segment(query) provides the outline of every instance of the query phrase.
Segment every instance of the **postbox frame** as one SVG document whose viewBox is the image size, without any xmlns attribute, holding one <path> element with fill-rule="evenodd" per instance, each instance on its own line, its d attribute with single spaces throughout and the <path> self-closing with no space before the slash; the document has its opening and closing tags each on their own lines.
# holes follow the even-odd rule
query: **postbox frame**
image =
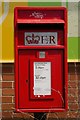
<svg viewBox="0 0 80 120">
<path fill-rule="evenodd" d="M 20 111 L 27 112 L 47 112 L 51 111 L 52 112 L 57 112 L 55 111 L 59 112 L 64 111 L 68 109 L 68 100 L 67 96 L 68 92 L 68 76 L 67 78 L 68 74 L 67 61 L 67 11 L 65 7 L 16 7 L 14 11 L 14 47 L 15 51 L 14 49 L 15 55 L 15 101 L 16 105 L 15 103 L 16 112 L 22 112 Z M 43 23 L 43 24 L 47 23 L 51 24 L 60 23 L 60 22 L 64 24 L 65 22 L 65 26 L 64 33 L 65 33 L 64 38 L 64 46 L 58 46 L 58 48 L 55 45 L 54 47 L 50 46 L 43 46 L 43 49 L 54 49 L 52 48 L 56 49 L 61 49 L 65 47 L 64 54 L 64 59 L 65 73 L 64 77 L 65 81 L 64 79 L 65 87 L 64 85 L 65 93 L 64 97 L 65 99 L 65 107 L 63 108 L 58 108 L 42 109 L 22 109 L 24 108 L 20 109 L 19 106 L 19 101 L 18 94 L 19 90 L 18 83 L 19 85 L 18 70 L 19 70 L 18 67 L 19 66 L 18 63 L 18 50 L 22 49 L 26 50 L 24 49 L 35 49 L 33 50 L 40 49 L 41 51 L 42 47 L 42 46 L 18 46 L 17 29 L 18 31 L 17 25 L 21 23 L 22 24 L 26 24 L 26 23 L 30 24 L 30 21 L 32 24 L 36 24 L 40 23 L 39 24 Z M 48 20 L 40 20 L 42 21 L 36 20 L 38 21 L 32 20 L 33 21 L 26 20 L 28 21 L 24 20 L 21 20 L 17 18 L 18 10 L 43 10 L 41 11 L 48 10 L 54 10 L 52 11 L 59 10 L 57 11 L 62 10 L 64 11 L 64 21 L 62 20 L 57 21 L 57 19 L 54 19 L 54 22 L 52 19 Z"/>
</svg>

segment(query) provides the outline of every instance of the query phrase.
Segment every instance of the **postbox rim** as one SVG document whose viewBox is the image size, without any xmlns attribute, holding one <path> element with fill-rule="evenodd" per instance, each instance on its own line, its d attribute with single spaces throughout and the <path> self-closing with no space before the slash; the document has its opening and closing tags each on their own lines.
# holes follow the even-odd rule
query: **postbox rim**
<svg viewBox="0 0 80 120">
<path fill-rule="evenodd" d="M 47 7 L 45 6 L 38 6 L 40 7 L 36 6 L 18 6 L 20 7 L 15 7 L 14 10 L 59 10 L 57 11 L 62 10 L 66 10 L 67 8 L 63 6 L 50 6 L 52 7 L 48 6 Z"/>
<path fill-rule="evenodd" d="M 67 96 L 68 90 L 67 70 L 67 9 L 66 7 L 58 6 L 51 6 L 53 7 L 47 6 L 48 7 L 42 6 L 24 6 L 14 7 L 14 37 L 15 41 L 14 45 L 15 49 L 15 80 L 16 78 L 15 85 L 15 98 L 16 96 L 15 103 L 16 103 L 15 106 L 17 112 L 23 111 L 24 112 L 49 112 L 49 110 L 52 112 L 57 111 L 66 111 L 68 108 L 68 100 Z M 43 99 L 42 103 L 40 99 L 36 105 L 36 109 L 34 106 L 34 104 L 32 105 L 32 103 L 29 98 L 30 98 L 29 92 L 26 92 L 25 96 L 28 96 L 28 100 L 27 98 L 23 96 L 25 99 L 26 100 L 21 99 L 22 96 L 19 95 L 23 95 L 23 89 L 20 89 L 23 82 L 24 81 L 23 87 L 24 85 L 24 91 L 29 91 L 29 86 L 30 82 L 25 82 L 28 80 L 30 81 L 30 75 L 28 71 L 28 70 L 33 73 L 33 69 L 32 68 L 35 66 L 32 66 L 33 65 L 33 61 L 34 59 L 39 57 L 38 49 L 40 51 L 48 51 L 46 55 L 46 59 L 50 59 L 49 57 L 53 58 L 53 54 L 48 55 L 52 50 L 56 52 L 56 55 L 57 53 L 58 55 L 60 50 L 60 60 L 56 59 L 56 57 L 54 57 L 54 61 L 52 65 L 57 66 L 55 71 L 58 71 L 55 73 L 59 73 L 57 72 L 60 71 L 60 67 L 63 73 L 64 70 L 65 75 L 64 73 L 63 77 L 61 71 L 59 75 L 63 82 L 61 85 L 63 86 L 59 86 L 59 90 L 61 90 L 63 96 L 61 98 L 61 104 L 59 100 L 60 105 L 55 103 L 54 101 L 53 105 L 53 109 L 52 109 L 48 109 L 51 107 L 45 105 L 47 102 L 43 105 L 44 101 Z M 61 29 L 56 29 L 56 31 L 59 33 L 58 36 L 64 35 L 62 36 L 65 36 L 60 38 L 64 41 L 64 43 L 59 41 L 61 40 L 59 38 L 58 40 L 60 43 L 56 46 L 35 46 L 37 47 L 30 45 L 32 46 L 25 46 L 23 40 L 24 42 L 24 38 L 23 38 L 25 30 L 26 25 L 31 26 L 32 26 L 33 23 L 36 27 L 38 23 L 39 24 L 45 24 L 45 23 L 49 24 L 60 25 Z M 41 16 L 43 13 L 43 11 L 45 11 L 44 16 L 41 18 L 37 18 L 34 16 L 30 16 L 36 11 L 37 15 L 38 13 L 42 13 Z M 33 51 L 34 55 L 30 57 L 33 49 L 38 52 L 34 52 Z M 40 106 L 43 107 L 45 108 L 39 108 L 38 103 L 40 103 L 44 106 Z M 45 13 L 48 12 L 49 16 L 51 13 L 52 15 L 48 17 L 46 17 Z M 60 63 L 63 67 L 62 68 L 56 63 Z M 55 94 L 54 93 L 55 98 L 60 98 Z M 32 62 L 30 65 L 30 58 L 32 59 L 33 58 Z M 55 16 L 54 18 L 52 12 L 55 12 Z M 64 106 L 62 105 L 63 101 L 62 101 L 64 98 Z M 51 83 L 51 84 L 55 85 L 55 82 Z M 49 32 L 54 30 L 49 30 L 49 28 L 48 27 Z M 27 32 L 31 32 L 31 31 L 34 29 L 30 30 Z M 41 32 L 43 31 L 38 30 L 36 31 Z M 24 77 L 26 74 L 27 72 L 27 75 L 28 76 Z M 28 104 L 22 104 L 24 103 L 30 103 Z M 19 64 L 21 64 L 23 65 L 19 66 Z M 33 83 L 31 87 L 33 88 Z M 54 80 L 55 78 L 55 74 L 54 75 Z M 45 58 L 41 58 L 39 59 L 43 59 Z M 56 87 L 57 89 L 57 85 L 56 83 Z M 52 89 L 55 90 L 56 92 L 56 89 Z M 27 11 L 28 13 L 28 14 L 26 13 Z M 24 69 L 21 68 L 25 67 L 24 68 Z M 31 77 L 32 79 L 34 78 L 32 77 Z M 27 101 L 25 102 L 24 102 L 25 100 Z M 22 26 L 21 28 L 19 27 Z M 30 66 L 31 64 L 31 68 L 30 67 Z M 23 25 L 24 23 L 24 27 Z M 35 29 L 35 27 L 33 28 Z M 55 27 L 53 28 L 55 29 Z M 36 30 L 34 30 L 35 32 Z M 22 36 L 21 34 L 22 32 Z M 21 43 L 20 41 L 21 39 Z M 25 63 L 23 64 L 21 63 Z M 22 73 L 24 72 L 24 74 Z M 60 82 L 59 80 L 58 82 Z M 34 103 L 34 101 L 32 102 Z M 32 106 L 30 106 L 31 104 Z M 37 12 L 38 11 L 40 12 Z M 55 19 L 56 18 L 58 19 Z M 23 28 L 25 29 L 22 29 Z M 22 75 L 23 74 L 23 77 Z M 64 81 L 63 80 L 64 78 Z M 64 83 L 64 86 L 63 84 Z M 63 90 L 65 91 L 62 91 Z"/>
</svg>

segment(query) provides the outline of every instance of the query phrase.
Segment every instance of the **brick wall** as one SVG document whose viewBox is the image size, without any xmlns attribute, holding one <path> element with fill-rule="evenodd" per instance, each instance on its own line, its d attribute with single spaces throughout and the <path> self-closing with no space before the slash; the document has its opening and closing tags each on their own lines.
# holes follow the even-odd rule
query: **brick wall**
<svg viewBox="0 0 80 120">
<path fill-rule="evenodd" d="M 33 113 L 17 113 L 13 112 L 15 111 L 15 101 L 14 84 L 14 64 L 8 64 L 10 63 L 5 64 L 2 64 L 2 81 L 0 77 L 0 89 L 2 86 L 2 96 L 0 96 L 0 104 L 2 101 L 0 112 L 0 117 L 2 113 L 2 118 L 4 119 L 8 119 L 8 120 L 12 118 L 12 119 L 16 119 L 20 118 L 19 119 L 23 118 L 23 120 L 26 119 L 30 120 L 33 119 Z M 80 118 L 80 63 L 69 63 L 68 66 L 68 79 L 69 77 L 68 82 L 68 111 L 64 112 L 57 113 L 59 112 L 53 113 L 47 113 L 47 120 L 55 118 L 57 119 L 60 118 L 65 118 L 65 120 L 73 118 L 77 120 L 77 118 Z"/>
</svg>

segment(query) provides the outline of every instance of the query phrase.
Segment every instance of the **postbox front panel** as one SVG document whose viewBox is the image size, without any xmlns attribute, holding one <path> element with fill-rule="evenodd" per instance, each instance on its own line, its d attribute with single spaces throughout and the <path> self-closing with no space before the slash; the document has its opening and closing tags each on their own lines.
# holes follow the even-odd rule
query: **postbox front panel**
<svg viewBox="0 0 80 120">
<path fill-rule="evenodd" d="M 62 7 L 54 7 L 56 8 L 51 7 L 49 8 L 45 7 L 36 8 L 38 7 L 30 8 L 24 7 L 23 10 L 21 6 L 21 8 L 16 8 L 15 11 L 15 70 L 16 76 L 15 74 L 16 82 L 16 107 L 17 111 L 22 110 L 20 111 L 29 112 L 45 112 L 52 111 L 50 112 L 57 111 L 63 111 L 68 108 L 67 107 L 67 24 L 66 13 L 66 9 Z"/>
<path fill-rule="evenodd" d="M 64 84 L 63 80 L 64 78 L 63 74 L 64 72 L 64 68 L 63 63 L 64 65 L 63 54 L 63 50 L 29 50 L 19 50 L 19 108 L 29 109 L 34 108 L 38 109 L 41 108 L 47 108 L 49 109 L 50 107 L 55 108 L 60 108 L 64 107 L 64 92 L 63 87 L 64 89 Z M 38 53 L 43 52 L 42 51 L 46 53 L 44 54 L 48 53 L 47 54 L 45 58 L 38 58 Z M 44 67 L 41 69 L 45 69 L 45 72 L 47 73 L 42 74 L 40 70 L 39 71 L 40 67 Z M 38 78 L 36 79 L 34 75 L 36 75 L 36 77 L 46 77 L 45 76 L 47 77 L 42 79 Z M 37 73 L 34 73 L 36 70 L 37 69 Z M 35 105 L 36 102 L 36 107 Z M 37 68 L 35 68 L 36 66 Z M 41 85 L 42 83 L 42 87 Z M 36 64 L 38 65 L 35 65 Z M 40 75 L 41 73 L 41 76 Z"/>
</svg>

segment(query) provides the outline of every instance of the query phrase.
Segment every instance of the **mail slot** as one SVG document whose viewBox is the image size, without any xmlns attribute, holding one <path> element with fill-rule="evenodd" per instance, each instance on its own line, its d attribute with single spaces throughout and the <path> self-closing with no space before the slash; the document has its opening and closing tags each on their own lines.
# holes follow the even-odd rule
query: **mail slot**
<svg viewBox="0 0 80 120">
<path fill-rule="evenodd" d="M 50 112 L 61 111 L 65 111 L 67 108 L 67 78 L 68 74 L 67 69 L 67 12 L 66 8 L 62 7 L 16 7 L 14 11 L 14 33 L 15 63 L 15 103 L 16 111 L 29 112 L 47 112 L 52 111 Z"/>
</svg>

